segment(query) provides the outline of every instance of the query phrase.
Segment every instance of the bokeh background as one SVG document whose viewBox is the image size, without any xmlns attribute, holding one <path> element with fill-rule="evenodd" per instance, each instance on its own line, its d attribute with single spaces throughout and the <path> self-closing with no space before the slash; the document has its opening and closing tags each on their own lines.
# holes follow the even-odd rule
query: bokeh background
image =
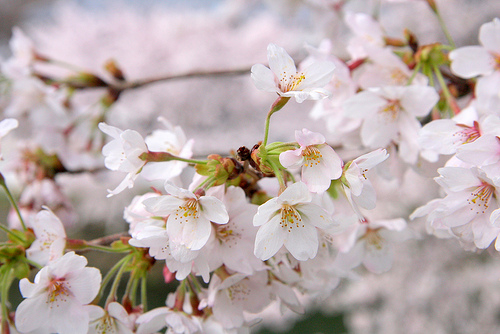
<svg viewBox="0 0 500 334">
<path fill-rule="evenodd" d="M 326 1 L 272 0 L 127 1 L 123 0 L 91 1 L 22 1 L 0 0 L 0 57 L 6 60 L 10 55 L 8 43 L 14 26 L 21 27 L 42 53 L 104 76 L 103 63 L 114 58 L 130 80 L 196 71 L 250 68 L 254 63 L 266 63 L 266 45 L 271 42 L 284 46 L 297 61 L 305 57 L 304 44 L 317 46 L 323 38 L 333 39 L 336 55 L 346 56 L 345 45 L 350 35 L 341 15 L 322 10 Z M 456 241 L 439 239 L 427 235 L 422 222 L 416 221 L 409 225 L 422 236 L 399 245 L 392 271 L 381 275 L 366 273 L 357 281 L 342 281 L 331 296 L 324 296 L 303 315 L 286 314 L 282 319 L 263 323 L 254 330 L 258 333 L 500 333 L 500 257 L 494 250 L 472 253 L 464 251 Z M 250 147 L 261 139 L 265 114 L 274 97 L 254 89 L 248 74 L 216 78 L 186 79 L 152 85 L 127 92 L 108 114 L 114 126 L 134 129 L 145 135 L 157 126 L 157 117 L 162 116 L 183 128 L 187 136 L 195 139 L 195 155 L 205 156 L 211 153 L 225 154 L 243 145 Z M 91 236 L 127 230 L 122 211 L 134 194 L 130 193 L 107 199 L 102 183 L 116 186 L 121 175 L 114 178 L 107 174 L 99 180 L 85 175 L 69 175 L 60 180 L 65 192 L 75 204 L 79 223 L 69 234 Z M 370 13 L 377 11 L 383 26 L 390 36 L 401 37 L 404 28 L 410 28 L 422 44 L 445 40 L 432 13 L 423 1 L 402 1 L 352 0 L 345 3 L 346 10 Z M 478 26 L 500 15 L 500 0 L 437 0 L 438 5 L 457 46 L 477 44 Z M 271 140 L 293 140 L 293 130 L 305 127 L 318 132 L 325 132 L 324 124 L 308 118 L 313 103 L 287 105 L 286 113 L 277 113 L 271 127 Z M 407 207 L 398 208 L 403 212 L 410 212 L 421 203 L 420 188 L 400 189 L 398 196 L 406 196 Z M 168 289 L 161 281 L 161 266 L 156 267 L 158 280 L 150 282 L 158 306 L 162 305 Z M 90 263 L 104 268 L 107 264 L 90 254 Z M 91 93 L 83 99 L 95 99 Z M 135 191 L 141 192 L 140 183 Z"/>
</svg>

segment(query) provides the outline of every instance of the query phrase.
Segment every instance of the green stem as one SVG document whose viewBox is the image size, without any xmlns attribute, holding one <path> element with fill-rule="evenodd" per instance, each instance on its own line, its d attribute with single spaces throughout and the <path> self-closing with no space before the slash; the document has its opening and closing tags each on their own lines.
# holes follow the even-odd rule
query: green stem
<svg viewBox="0 0 500 334">
<path fill-rule="evenodd" d="M 98 245 L 87 244 L 85 248 L 94 250 L 101 251 L 109 253 L 125 253 L 130 252 L 130 249 L 125 249 L 123 248 L 119 249 L 115 249 L 111 247 L 102 246 Z"/>
<path fill-rule="evenodd" d="M 143 307 L 144 312 L 147 311 L 147 276 L 145 273 L 144 275 L 141 279 L 141 303 Z"/>
<path fill-rule="evenodd" d="M 11 277 L 12 269 L 10 264 L 4 264 L 5 267 L 0 272 L 0 280 L 1 284 L 0 289 L 1 309 L 2 315 L 1 328 L 8 328 L 9 324 L 8 323 L 8 310 L 7 306 L 8 302 L 8 292 L 12 281 Z"/>
<path fill-rule="evenodd" d="M 14 208 L 17 214 L 23 229 L 24 230 L 26 231 L 27 230 L 26 226 L 22 217 L 19 209 L 17 203 L 13 197 L 7 186 L 4 178 L 2 174 L 0 172 L 0 187 L 1 185 L 4 189 L 11 204 Z"/>
<path fill-rule="evenodd" d="M 110 269 L 102 281 L 100 289 L 98 295 L 95 300 L 98 302 L 101 298 L 103 294 L 104 290 L 111 279 L 116 272 L 123 264 L 124 263 L 128 262 L 129 260 L 132 256 L 132 254 L 130 254 L 119 261 Z"/>
<path fill-rule="evenodd" d="M 442 89 L 448 105 L 450 113 L 450 117 L 451 119 L 454 115 L 454 111 L 453 113 L 452 107 L 454 100 L 445 82 L 441 72 L 438 67 L 437 65 L 433 64 L 433 71 Z"/>
<path fill-rule="evenodd" d="M 434 11 L 435 13 L 441 28 L 449 44 L 454 48 L 456 48 L 456 46 L 450 33 L 438 9 L 437 10 L 437 6 L 435 6 L 435 10 Z"/>
<path fill-rule="evenodd" d="M 290 97 L 284 97 L 280 96 L 272 105 L 270 110 L 267 115 L 265 124 L 265 128 L 264 139 L 261 145 L 265 146 L 267 145 L 268 137 L 269 133 L 270 119 L 273 114 L 278 111 L 289 101 Z"/>
<path fill-rule="evenodd" d="M 422 66 L 421 62 L 418 62 L 415 67 L 410 78 L 408 79 L 407 86 L 411 85 L 414 79 L 420 70 L 421 66 Z"/>
<path fill-rule="evenodd" d="M 210 176 L 206 179 L 195 188 L 195 191 L 202 188 L 206 190 L 210 188 L 213 184 L 215 180 L 215 178 L 214 176 Z"/>
<path fill-rule="evenodd" d="M 281 169 L 270 159 L 268 162 L 272 169 L 275 175 L 278 180 L 280 187 L 280 194 L 286 188 L 283 176 L 281 172 Z"/>
<path fill-rule="evenodd" d="M 44 267 L 38 263 L 27 258 L 23 258 L 23 261 L 27 262 L 29 264 L 34 267 L 40 269 Z"/>
<path fill-rule="evenodd" d="M 117 291 L 123 274 L 130 258 L 132 258 L 132 253 L 123 259 L 127 259 L 127 261 L 123 261 L 116 275 L 105 303 L 106 306 L 110 303 L 117 300 Z"/>
<path fill-rule="evenodd" d="M 134 278 L 132 286 L 130 299 L 133 305 L 136 305 L 137 297 L 137 292 L 138 284 L 139 280 Z"/>
</svg>

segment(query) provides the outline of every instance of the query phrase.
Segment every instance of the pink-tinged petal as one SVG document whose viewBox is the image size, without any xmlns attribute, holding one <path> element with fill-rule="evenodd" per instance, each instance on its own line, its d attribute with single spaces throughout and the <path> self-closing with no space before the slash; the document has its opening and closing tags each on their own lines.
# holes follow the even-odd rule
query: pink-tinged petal
<svg viewBox="0 0 500 334">
<path fill-rule="evenodd" d="M 472 223 L 472 230 L 474 237 L 474 244 L 480 249 L 486 249 L 499 234 L 500 233 L 500 229 L 496 227 L 492 227 L 489 223 L 488 217 L 484 217 L 481 219 L 475 219 Z"/>
<path fill-rule="evenodd" d="M 364 118 L 368 116 L 376 113 L 382 108 L 386 106 L 387 100 L 372 91 L 364 91 L 355 95 L 347 100 L 343 103 L 343 107 L 346 117 L 360 118 Z"/>
<path fill-rule="evenodd" d="M 457 149 L 457 156 L 460 160 L 481 166 L 484 165 L 489 165 L 498 162 L 500 159 L 500 140 L 498 137 L 491 135 L 483 135 L 476 140 L 470 143 L 465 144 L 461 146 Z"/>
<path fill-rule="evenodd" d="M 295 150 L 290 150 L 283 152 L 279 155 L 279 160 L 283 167 L 288 168 L 297 168 L 301 166 L 302 166 L 304 159 L 302 155 L 302 149 L 297 149 Z"/>
<path fill-rule="evenodd" d="M 330 145 L 324 144 L 326 145 L 320 145 L 316 148 L 321 152 L 324 163 L 328 168 L 329 174 L 330 179 L 337 179 L 341 177 L 343 169 L 343 161 Z"/>
<path fill-rule="evenodd" d="M 383 111 L 372 116 L 365 117 L 361 130 L 361 138 L 364 145 L 374 148 L 377 147 L 386 147 L 394 140 L 398 140 L 399 133 L 399 129 L 397 125 L 396 120 L 393 116 Z"/>
<path fill-rule="evenodd" d="M 69 273 L 83 269 L 88 263 L 87 259 L 83 256 L 77 255 L 73 252 L 68 252 L 62 257 L 48 264 L 52 276 L 59 278 L 65 277 Z"/>
<path fill-rule="evenodd" d="M 368 243 L 365 244 L 366 249 L 365 256 L 363 260 L 364 266 L 370 271 L 374 273 L 382 273 L 386 272 L 391 269 L 393 261 L 394 253 L 394 249 L 393 245 L 383 241 L 378 243 L 375 245 L 371 245 Z"/>
<path fill-rule="evenodd" d="M 187 199 L 191 198 L 193 199 L 197 199 L 197 198 L 192 191 L 178 187 L 170 183 L 166 182 L 164 186 L 167 193 L 173 196 L 180 198 Z"/>
<path fill-rule="evenodd" d="M 402 95 L 400 99 L 400 103 L 403 109 L 407 112 L 414 116 L 418 117 L 422 117 L 427 115 L 431 110 L 433 106 L 437 103 L 439 99 L 439 95 L 433 87 L 425 86 L 414 85 L 410 86 L 407 86 Z"/>
<path fill-rule="evenodd" d="M 199 200 L 201 210 L 203 215 L 209 220 L 215 223 L 220 224 L 225 224 L 228 222 L 229 218 L 227 211 L 224 205 L 220 200 L 215 197 L 211 196 L 202 196 Z"/>
<path fill-rule="evenodd" d="M 326 191 L 330 187 L 332 178 L 330 176 L 330 167 L 325 164 L 321 164 L 315 165 L 304 166 L 302 170 L 302 181 L 306 184 L 309 191 L 316 193 L 322 193 Z"/>
<path fill-rule="evenodd" d="M 286 85 L 291 77 L 295 76 L 296 72 L 296 68 L 295 64 L 293 60 L 283 48 L 271 43 L 268 46 L 267 51 L 267 55 L 271 71 L 277 76 L 279 80 L 284 80 L 279 84 L 287 86 Z"/>
<path fill-rule="evenodd" d="M 494 228 L 500 228 L 500 209 L 497 209 L 493 211 L 490 216 L 490 222 Z"/>
<path fill-rule="evenodd" d="M 88 304 L 96 297 L 99 290 L 102 278 L 100 271 L 96 268 L 88 267 L 76 272 L 78 274 L 73 274 L 69 275 L 66 280 L 71 289 L 71 291 L 77 300 L 82 304 Z"/>
<path fill-rule="evenodd" d="M 470 169 L 459 167 L 446 167 L 437 169 L 440 177 L 435 178 L 435 181 L 441 186 L 447 190 L 453 192 L 460 192 L 472 187 L 476 187 L 480 185 L 481 181 L 474 175 Z"/>
<path fill-rule="evenodd" d="M 278 198 L 273 198 L 258 207 L 258 209 L 257 214 L 254 216 L 253 221 L 253 225 L 256 226 L 260 226 L 268 222 L 271 218 L 277 214 L 279 214 L 279 209 L 280 211 L 282 205 L 278 204 Z"/>
<path fill-rule="evenodd" d="M 62 334 L 87 334 L 88 330 L 89 316 L 88 312 L 86 312 L 83 306 L 73 302 L 70 302 L 65 305 L 61 307 L 52 308 L 51 317 L 55 320 L 51 322 L 52 326 L 57 333 Z"/>
<path fill-rule="evenodd" d="M 280 249 L 283 245 L 287 233 L 281 226 L 281 216 L 277 215 L 268 222 L 260 227 L 256 235 L 254 253 L 257 257 L 263 261 L 267 260 L 276 254 Z"/>
<path fill-rule="evenodd" d="M 42 327 L 50 320 L 50 316 L 49 318 L 51 308 L 47 306 L 47 296 L 44 294 L 39 295 L 39 296 L 23 300 L 19 305 L 16 310 L 15 317 L 15 323 L 17 330 L 24 333 L 33 331 L 38 328 Z"/>
<path fill-rule="evenodd" d="M 318 61 L 313 63 L 302 71 L 301 72 L 306 78 L 294 89 L 298 90 L 302 90 L 306 88 L 316 88 L 323 87 L 331 81 L 334 70 L 336 66 L 333 62 L 327 61 Z"/>
<path fill-rule="evenodd" d="M 494 60 L 491 54 L 484 47 L 478 46 L 466 46 L 454 50 L 450 52 L 449 57 L 452 62 L 451 65 L 451 69 L 454 74 L 466 79 L 475 77 L 479 75 L 487 75 L 492 73 L 494 69 L 492 65 Z"/>
<path fill-rule="evenodd" d="M 165 317 L 171 310 L 166 307 L 160 307 L 152 310 L 139 316 L 136 322 L 138 325 L 137 334 L 147 334 L 154 333 L 160 330 L 166 326 Z"/>
<path fill-rule="evenodd" d="M 161 216 L 166 216 L 174 212 L 179 209 L 179 207 L 185 205 L 185 200 L 183 199 L 168 195 L 161 196 L 149 198 L 143 201 L 143 203 L 147 211 L 156 215 Z"/>
<path fill-rule="evenodd" d="M 291 229 L 285 232 L 285 237 L 284 244 L 287 249 L 292 255 L 295 258 L 300 261 L 305 261 L 314 258 L 317 254 L 319 242 L 317 229 L 311 224 L 305 224 L 299 227 L 295 226 Z"/>
<path fill-rule="evenodd" d="M 301 131 L 297 130 L 295 132 L 295 138 L 298 144 L 302 147 L 313 145 L 325 144 L 326 140 L 325 138 L 322 134 L 310 131 L 310 130 L 304 128 Z"/>
<path fill-rule="evenodd" d="M 346 270 L 349 270 L 361 264 L 365 254 L 365 242 L 356 242 L 351 249 L 347 252 L 339 252 L 336 258 L 335 257 L 334 265 Z"/>
<path fill-rule="evenodd" d="M 263 91 L 272 92 L 276 92 L 278 89 L 276 81 L 276 77 L 274 73 L 267 67 L 261 64 L 257 64 L 252 66 L 251 71 L 251 77 L 256 88 Z"/>
<path fill-rule="evenodd" d="M 331 228 L 334 224 L 333 220 L 329 216 L 325 210 L 319 206 L 314 204 L 307 203 L 305 204 L 298 204 L 295 209 L 301 214 L 302 220 L 308 224 L 310 224 L 315 227 L 323 229 L 327 229 Z"/>
<path fill-rule="evenodd" d="M 496 18 L 491 22 L 486 23 L 481 26 L 479 34 L 479 40 L 482 45 L 489 51 L 494 52 L 500 55 L 500 19 Z"/>
<path fill-rule="evenodd" d="M 278 203 L 283 204 L 288 204 L 293 205 L 299 203 L 309 202 L 312 200 L 312 196 L 307 187 L 303 182 L 296 182 L 286 188 L 283 192 L 278 198 Z"/>
</svg>

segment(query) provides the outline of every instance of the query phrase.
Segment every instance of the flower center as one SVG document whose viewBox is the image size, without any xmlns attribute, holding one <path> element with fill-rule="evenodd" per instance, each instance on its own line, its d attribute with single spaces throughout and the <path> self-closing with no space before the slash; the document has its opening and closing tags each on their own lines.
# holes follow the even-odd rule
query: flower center
<svg viewBox="0 0 500 334">
<path fill-rule="evenodd" d="M 63 303 L 67 301 L 67 297 L 71 295 L 71 293 L 67 285 L 68 285 L 64 278 L 60 278 L 58 279 L 53 279 L 48 287 L 48 291 L 47 304 L 50 304 L 50 308 L 54 306 L 59 307 L 59 303 L 63 301 Z"/>
<path fill-rule="evenodd" d="M 469 210 L 475 210 L 477 214 L 484 214 L 488 208 L 491 198 L 495 196 L 495 187 L 488 183 L 483 181 L 481 185 L 471 192 L 469 198 L 467 199 L 467 203 L 472 206 Z"/>
<path fill-rule="evenodd" d="M 178 209 L 175 214 L 175 218 L 174 219 L 179 221 L 180 224 L 187 222 L 192 219 L 197 219 L 199 216 L 198 200 L 191 198 L 185 201 L 184 205 L 178 207 Z"/>
<path fill-rule="evenodd" d="M 312 167 L 317 165 L 321 163 L 322 155 L 318 148 L 314 146 L 307 146 L 302 152 L 302 156 L 304 157 L 305 161 L 304 167 Z"/>
<path fill-rule="evenodd" d="M 232 246 L 237 244 L 237 241 L 241 239 L 241 234 L 239 233 L 234 229 L 227 225 L 217 225 L 216 228 L 216 237 L 219 241 L 222 245 L 222 243 L 226 244 L 230 249 Z"/>
<path fill-rule="evenodd" d="M 281 221 L 280 223 L 282 227 L 288 230 L 290 233 L 294 226 L 298 228 L 300 227 L 304 227 L 300 214 L 293 206 L 286 204 L 284 204 L 281 209 Z"/>
<path fill-rule="evenodd" d="M 283 71 L 279 84 L 279 86 L 282 92 L 287 92 L 295 90 L 299 86 L 301 82 L 305 80 L 305 76 L 302 72 L 298 72 L 293 75 L 286 77 L 286 75 Z"/>
<path fill-rule="evenodd" d="M 227 289 L 229 297 L 233 302 L 236 301 L 246 301 L 251 293 L 251 291 L 248 287 L 246 283 L 247 278 L 246 278 L 241 281 L 231 286 Z"/>
<path fill-rule="evenodd" d="M 368 247 L 374 248 L 378 250 L 382 249 L 384 240 L 380 235 L 378 232 L 378 229 L 374 229 L 368 228 L 366 231 L 365 235 L 365 239 Z"/>
<path fill-rule="evenodd" d="M 462 124 L 457 124 L 458 126 L 463 128 L 463 130 L 453 134 L 453 136 L 457 136 L 461 138 L 459 139 L 463 144 L 472 142 L 479 138 L 481 135 L 479 127 L 479 124 L 475 121 L 474 120 L 474 124 L 472 127 Z"/>
<path fill-rule="evenodd" d="M 401 108 L 400 104 L 398 100 L 388 100 L 388 103 L 380 110 L 390 121 L 394 121 L 398 118 Z"/>
</svg>

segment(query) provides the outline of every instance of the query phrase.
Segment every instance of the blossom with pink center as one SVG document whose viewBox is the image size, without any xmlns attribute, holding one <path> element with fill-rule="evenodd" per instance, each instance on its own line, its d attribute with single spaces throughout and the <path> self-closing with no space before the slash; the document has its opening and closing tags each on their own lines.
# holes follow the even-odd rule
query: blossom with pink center
<svg viewBox="0 0 500 334">
<path fill-rule="evenodd" d="M 87 268 L 87 259 L 71 251 L 60 258 L 53 261 L 39 271 L 35 277 L 33 284 L 26 278 L 21 280 L 19 286 L 24 299 L 19 305 L 16 311 L 15 318 L 16 328 L 22 333 L 38 330 L 42 333 L 79 334 L 86 334 L 88 330 L 89 315 L 84 306 L 90 303 L 96 297 L 100 287 L 101 275 L 97 268 Z"/>
<path fill-rule="evenodd" d="M 496 224 L 496 215 L 499 211 L 500 206 L 497 188 L 500 186 L 498 176 L 489 177 L 484 170 L 476 167 L 469 168 L 455 167 L 445 167 L 438 170 L 440 176 L 434 179 L 446 192 L 446 197 L 433 200 L 413 212 L 410 218 L 426 216 L 427 221 L 432 228 L 438 231 L 446 231 L 455 236 L 465 243 L 474 243 L 476 247 L 482 249 L 487 248 L 500 232 L 500 228 Z"/>
<path fill-rule="evenodd" d="M 326 143 L 323 135 L 304 129 L 301 131 L 295 131 L 296 142 L 300 145 L 299 149 L 282 152 L 279 157 L 281 164 L 286 168 L 294 168 L 301 167 L 302 176 L 302 180 L 307 186 L 309 191 L 318 193 L 326 191 L 330 186 L 331 180 L 338 179 L 342 174 L 342 161 L 335 151 Z"/>
<path fill-rule="evenodd" d="M 283 48 L 270 43 L 267 49 L 268 53 L 269 68 L 261 64 L 253 65 L 251 71 L 251 76 L 257 89 L 270 92 L 275 92 L 284 97 L 295 97 L 296 101 L 300 103 L 307 99 L 316 100 L 328 97 L 331 93 L 322 88 L 331 80 L 335 66 L 332 62 L 326 61 L 321 61 L 315 62 L 303 70 L 298 71 L 293 60 Z"/>
</svg>

